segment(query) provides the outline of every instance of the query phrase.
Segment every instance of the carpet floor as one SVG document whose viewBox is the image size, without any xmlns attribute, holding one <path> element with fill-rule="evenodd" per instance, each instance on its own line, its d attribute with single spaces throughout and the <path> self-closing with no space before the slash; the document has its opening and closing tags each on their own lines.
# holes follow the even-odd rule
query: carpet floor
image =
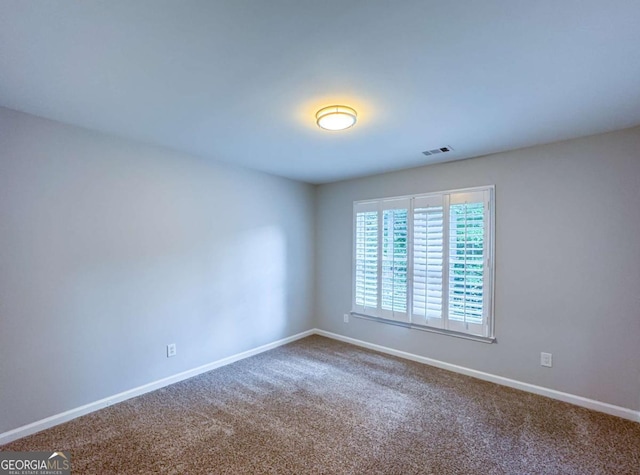
<svg viewBox="0 0 640 475">
<path fill-rule="evenodd" d="M 107 408 L 3 446 L 0 450 L 70 450 L 74 474 L 268 474 L 576 474 L 640 474 L 640 424 L 633 422 L 320 337 L 313 336 Z"/>
</svg>

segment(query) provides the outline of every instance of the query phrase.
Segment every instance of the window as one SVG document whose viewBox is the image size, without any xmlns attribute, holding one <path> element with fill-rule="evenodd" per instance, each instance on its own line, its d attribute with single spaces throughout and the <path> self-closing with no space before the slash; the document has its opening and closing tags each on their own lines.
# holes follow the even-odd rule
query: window
<svg viewBox="0 0 640 475">
<path fill-rule="evenodd" d="M 493 187 L 487 187 L 356 202 L 354 204 L 354 243 L 353 314 L 441 332 L 468 335 L 482 339 L 493 340 L 492 292 L 493 288 Z"/>
</svg>

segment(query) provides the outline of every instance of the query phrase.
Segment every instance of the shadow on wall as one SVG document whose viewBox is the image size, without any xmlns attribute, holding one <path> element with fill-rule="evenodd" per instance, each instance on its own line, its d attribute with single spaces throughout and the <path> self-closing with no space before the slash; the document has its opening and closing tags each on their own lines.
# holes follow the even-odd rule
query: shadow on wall
<svg viewBox="0 0 640 475">
<path fill-rule="evenodd" d="M 216 341 L 224 350 L 224 355 L 236 352 L 239 345 L 250 348 L 281 338 L 287 323 L 286 295 L 287 283 L 286 243 L 283 231 L 278 226 L 267 226 L 257 229 L 243 232 L 229 246 L 226 252 L 216 249 L 211 253 L 208 269 L 208 287 L 205 293 L 208 297 L 206 314 L 213 317 L 208 320 L 212 341 Z"/>
<path fill-rule="evenodd" d="M 152 256 L 148 254 L 134 261 L 130 259 L 102 262 L 98 268 L 78 270 L 74 278 L 66 281 L 65 297 L 56 299 L 63 306 L 55 311 L 67 316 L 63 321 L 72 325 L 62 331 L 67 335 L 68 351 L 83 357 L 73 358 L 72 371 L 81 379 L 80 384 L 101 385 L 108 392 L 116 377 L 137 385 L 143 366 L 148 379 L 163 377 L 168 369 L 164 345 L 176 342 L 182 369 L 187 369 L 282 338 L 286 330 L 288 317 L 287 300 L 287 262 L 285 234 L 279 226 L 271 225 L 249 230 L 233 230 L 226 236 L 218 236 L 212 244 L 210 238 L 197 249 L 175 248 L 168 254 Z"/>
</svg>

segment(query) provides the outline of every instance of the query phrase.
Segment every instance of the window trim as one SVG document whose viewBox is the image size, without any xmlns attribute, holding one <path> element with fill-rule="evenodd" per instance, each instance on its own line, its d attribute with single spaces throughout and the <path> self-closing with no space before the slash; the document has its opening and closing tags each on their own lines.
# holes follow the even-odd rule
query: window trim
<svg viewBox="0 0 640 475">
<path fill-rule="evenodd" d="M 497 341 L 495 333 L 495 185 L 479 186 L 407 195 L 353 201 L 352 222 L 352 278 L 351 315 L 357 318 L 434 333 L 487 343 L 493 343 Z M 425 198 L 465 192 L 489 192 L 488 207 L 485 214 L 488 243 L 486 248 L 488 263 L 486 269 L 487 275 L 486 284 L 488 288 L 486 294 L 488 298 L 487 307 L 487 336 L 479 335 L 414 323 L 412 319 L 413 307 L 412 303 L 413 281 L 413 225 L 414 217 L 413 198 Z M 356 272 L 357 244 L 356 239 L 357 229 L 356 210 L 358 206 L 367 205 L 372 209 L 379 212 L 383 209 L 381 205 L 382 201 L 399 200 L 406 200 L 410 202 L 408 219 L 412 245 L 408 250 L 407 272 L 409 277 L 407 283 L 407 321 L 383 318 L 379 316 L 369 315 L 356 311 Z M 448 240 L 443 239 L 444 246 Z M 445 266 L 448 270 L 449 262 Z"/>
</svg>

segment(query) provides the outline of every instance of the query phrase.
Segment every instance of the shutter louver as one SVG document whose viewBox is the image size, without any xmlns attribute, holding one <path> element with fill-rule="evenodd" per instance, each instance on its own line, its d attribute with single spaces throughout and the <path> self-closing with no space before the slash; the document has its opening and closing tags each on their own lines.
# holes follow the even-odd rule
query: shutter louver
<svg viewBox="0 0 640 475">
<path fill-rule="evenodd" d="M 416 200 L 413 223 L 413 273 L 412 318 L 415 323 L 437 327 L 443 327 L 442 312 L 443 270 L 443 222 L 444 214 L 442 205 L 427 207 L 417 207 L 421 204 Z"/>
<path fill-rule="evenodd" d="M 449 211 L 449 246 L 448 253 L 449 295 L 448 310 L 449 328 L 472 333 L 484 334 L 485 320 L 485 304 L 484 300 L 485 288 L 484 282 L 485 272 L 485 203 L 483 194 L 479 196 L 471 196 L 457 199 L 450 204 Z"/>
<path fill-rule="evenodd" d="M 408 225 L 407 221 L 408 209 L 391 209 L 383 212 L 382 262 L 382 309 L 397 313 L 406 313 L 407 309 L 407 247 Z"/>
<path fill-rule="evenodd" d="M 377 211 L 356 212 L 355 266 L 355 304 L 363 309 L 377 309 L 378 305 L 378 214 Z"/>
</svg>

